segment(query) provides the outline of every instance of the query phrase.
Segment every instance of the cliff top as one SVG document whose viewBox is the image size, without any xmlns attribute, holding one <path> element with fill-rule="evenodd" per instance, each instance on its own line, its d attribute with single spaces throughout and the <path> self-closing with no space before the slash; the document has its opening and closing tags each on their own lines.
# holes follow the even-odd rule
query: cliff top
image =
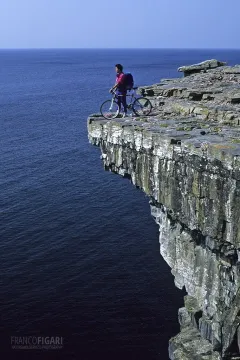
<svg viewBox="0 0 240 360">
<path fill-rule="evenodd" d="M 222 161 L 228 169 L 236 168 L 240 168 L 240 66 L 237 65 L 233 67 L 227 66 L 223 63 L 216 60 L 212 60 L 187 67 L 179 68 L 184 71 L 197 68 L 197 73 L 192 73 L 186 77 L 173 79 L 162 79 L 160 83 L 139 88 L 139 93 L 149 98 L 153 105 L 153 110 L 150 116 L 144 117 L 122 118 L 111 120 L 111 128 L 118 128 L 147 133 L 152 137 L 152 141 L 158 143 L 161 139 L 166 141 L 171 145 L 178 146 L 200 156 L 205 156 Z M 89 117 L 89 123 L 97 122 L 102 125 L 110 122 L 98 116 L 97 114 Z"/>
</svg>

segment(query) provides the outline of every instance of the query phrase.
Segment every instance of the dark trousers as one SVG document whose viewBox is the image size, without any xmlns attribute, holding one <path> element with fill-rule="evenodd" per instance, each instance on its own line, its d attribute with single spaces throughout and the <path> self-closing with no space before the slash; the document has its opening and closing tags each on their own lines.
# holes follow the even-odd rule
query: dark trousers
<svg viewBox="0 0 240 360">
<path fill-rule="evenodd" d="M 117 100 L 119 101 L 117 101 L 120 111 L 121 109 L 121 105 L 123 105 L 124 112 L 126 113 L 127 111 L 126 93 L 127 92 L 118 92 L 118 96 Z"/>
</svg>

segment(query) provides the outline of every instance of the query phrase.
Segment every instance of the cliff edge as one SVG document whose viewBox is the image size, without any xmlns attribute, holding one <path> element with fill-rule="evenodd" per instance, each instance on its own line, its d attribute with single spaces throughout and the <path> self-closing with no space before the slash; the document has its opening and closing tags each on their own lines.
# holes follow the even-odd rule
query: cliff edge
<svg viewBox="0 0 240 360">
<path fill-rule="evenodd" d="M 195 360 L 240 359 L 240 257 L 240 93 L 240 66 L 230 67 L 218 61 L 216 66 L 207 66 L 192 73 L 195 66 L 191 66 L 185 77 L 178 79 L 166 79 L 155 85 L 139 88 L 139 92 L 150 99 L 153 105 L 153 111 L 150 117 L 120 118 L 109 121 L 97 115 L 90 116 L 88 120 L 88 134 L 91 143 L 100 147 L 105 169 L 131 178 L 132 183 L 143 190 L 150 198 L 151 213 L 159 226 L 160 253 L 171 268 L 177 288 L 186 288 L 185 307 L 179 310 L 180 333 L 169 341 L 169 356 L 171 360 Z"/>
</svg>

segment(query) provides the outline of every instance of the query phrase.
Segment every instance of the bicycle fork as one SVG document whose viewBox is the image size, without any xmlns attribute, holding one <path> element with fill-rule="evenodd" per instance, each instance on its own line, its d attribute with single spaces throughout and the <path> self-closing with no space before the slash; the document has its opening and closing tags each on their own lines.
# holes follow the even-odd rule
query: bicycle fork
<svg viewBox="0 0 240 360">
<path fill-rule="evenodd" d="M 109 110 L 110 112 L 112 110 L 113 106 L 114 98 L 112 98 L 111 103 Z"/>
</svg>

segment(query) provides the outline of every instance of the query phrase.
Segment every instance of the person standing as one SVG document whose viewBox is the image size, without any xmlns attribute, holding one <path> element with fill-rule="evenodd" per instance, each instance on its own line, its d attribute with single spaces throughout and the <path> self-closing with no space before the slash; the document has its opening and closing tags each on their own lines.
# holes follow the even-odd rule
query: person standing
<svg viewBox="0 0 240 360">
<path fill-rule="evenodd" d="M 125 83 L 124 78 L 123 66 L 121 64 L 117 64 L 115 65 L 116 77 L 116 82 L 114 86 L 110 89 L 110 92 L 116 91 L 117 89 L 116 94 L 118 98 L 118 103 L 120 111 L 121 111 L 121 107 L 123 104 L 123 108 L 124 112 L 123 117 L 127 116 L 127 101 L 126 103 L 127 88 Z"/>
</svg>

